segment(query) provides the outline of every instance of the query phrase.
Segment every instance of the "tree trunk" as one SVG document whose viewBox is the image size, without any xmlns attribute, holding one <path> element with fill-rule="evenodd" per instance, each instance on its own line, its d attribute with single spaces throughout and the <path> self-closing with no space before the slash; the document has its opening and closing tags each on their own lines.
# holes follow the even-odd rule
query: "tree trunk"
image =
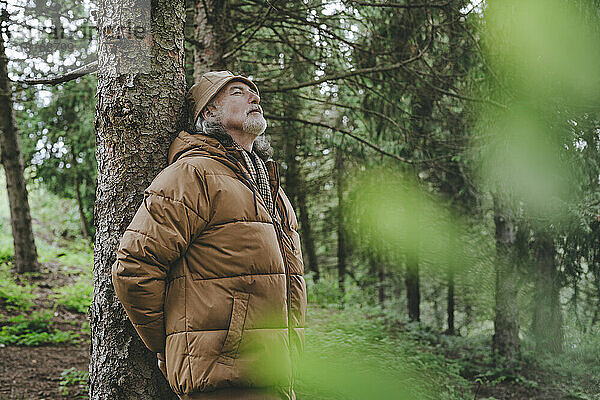
<svg viewBox="0 0 600 400">
<path fill-rule="evenodd" d="M 419 270 L 419 260 L 417 254 L 409 254 L 407 258 L 407 268 L 405 281 L 407 300 L 408 317 L 410 321 L 420 321 L 420 293 Z"/>
<path fill-rule="evenodd" d="M 285 130 L 283 135 L 286 167 L 285 174 L 286 192 L 291 202 L 298 209 L 300 230 L 302 234 L 302 243 L 308 262 L 306 265 L 306 270 L 314 271 L 313 280 L 318 281 L 320 277 L 316 256 L 315 244 L 310 223 L 304 190 L 304 183 L 296 157 L 298 153 L 297 149 L 300 133 L 297 125 L 292 120 L 297 118 L 300 105 L 298 97 L 294 96 L 287 96 L 284 100 L 284 106 L 285 114 L 290 120 L 284 122 L 283 126 Z M 294 71 L 301 75 L 302 71 Z"/>
<path fill-rule="evenodd" d="M 379 265 L 378 278 L 378 297 L 379 303 L 382 308 L 385 308 L 386 292 L 386 280 L 385 269 L 383 265 Z"/>
<path fill-rule="evenodd" d="M 535 261 L 536 267 L 534 297 L 534 311 L 532 329 L 536 343 L 536 351 L 541 352 L 560 353 L 563 349 L 562 313 L 560 303 L 560 289 L 555 260 L 555 248 L 552 238 L 548 232 L 541 232 L 536 235 L 535 246 Z"/>
<path fill-rule="evenodd" d="M 186 89 L 184 70 L 184 45 L 183 28 L 185 17 L 184 0 L 171 1 L 159 0 L 145 3 L 134 0 L 102 0 L 98 6 L 99 58 L 97 102 L 95 124 L 97 146 L 98 180 L 95 211 L 94 298 L 89 312 L 92 331 L 90 373 L 90 400 L 133 399 L 137 400 L 176 399 L 156 365 L 156 355 L 147 350 L 131 325 L 114 293 L 111 277 L 111 268 L 116 258 L 115 253 L 122 235 L 143 199 L 143 191 L 162 168 L 166 166 L 169 146 L 183 122 L 183 108 Z M 123 43 L 113 37 L 131 25 L 130 21 L 143 38 L 137 42 L 129 38 L 131 46 L 114 47 Z M 119 21 L 127 21 L 126 26 L 121 26 Z"/>
<path fill-rule="evenodd" d="M 451 335 L 455 335 L 455 271 L 458 258 L 456 254 L 457 248 L 457 241 L 458 239 L 455 235 L 450 238 L 450 258 L 448 266 L 447 277 L 447 327 L 446 334 Z"/>
<path fill-rule="evenodd" d="M 589 327 L 592 328 L 596 325 L 599 319 L 600 315 L 600 272 L 597 264 L 598 257 L 596 253 L 593 263 L 594 283 L 596 294 L 596 306 L 594 310 L 593 316 Z M 597 254 L 600 249 L 596 249 Z M 589 330 L 586 326 L 586 332 Z"/>
<path fill-rule="evenodd" d="M 339 147 L 336 154 L 336 180 L 338 205 L 337 212 L 337 234 L 338 244 L 337 248 L 338 270 L 338 286 L 343 296 L 345 293 L 346 263 L 347 253 L 345 237 L 344 214 L 344 209 L 343 188 L 344 182 L 343 175 L 344 171 L 343 152 Z"/>
<path fill-rule="evenodd" d="M 510 362 L 516 359 L 519 352 L 519 319 L 518 296 L 518 281 L 516 249 L 515 243 L 516 239 L 516 227 L 513 214 L 509 208 L 501 204 L 498 198 L 494 195 L 494 213 L 496 248 L 496 296 L 493 344 L 493 354 L 503 357 Z"/>
<path fill-rule="evenodd" d="M 28 197 L 24 175 L 24 163 L 16 123 L 14 117 L 10 82 L 8 76 L 7 59 L 3 37 L 0 37 L 0 159 L 5 170 L 7 190 L 9 201 L 14 248 L 14 265 L 17 272 L 21 273 L 39 271 L 39 265 L 37 261 L 37 251 L 34 239 Z"/>
<path fill-rule="evenodd" d="M 223 41 L 225 33 L 222 30 L 224 20 L 225 2 L 222 0 L 198 0 L 195 9 L 195 23 L 194 38 L 195 42 L 194 51 L 194 81 L 197 83 L 205 72 L 213 70 L 221 70 L 225 69 L 225 63 L 223 59 L 224 49 Z"/>
<path fill-rule="evenodd" d="M 80 187 L 79 178 L 77 174 L 77 170 L 74 169 L 74 186 L 76 198 L 78 206 L 78 210 L 80 218 L 82 233 L 84 239 L 89 240 L 89 233 L 88 222 L 84 212 L 84 209 L 80 191 Z M 73 160 L 73 165 L 75 165 L 76 161 L 77 160 Z"/>
<path fill-rule="evenodd" d="M 316 282 L 320 280 L 320 270 L 317 259 L 315 242 L 310 222 L 309 212 L 306 200 L 306 195 L 304 191 L 305 182 L 300 175 L 298 178 L 298 189 L 297 200 L 300 222 L 300 227 L 302 235 L 302 242 L 308 263 L 308 267 L 307 269 L 313 272 L 313 281 Z"/>
<path fill-rule="evenodd" d="M 448 273 L 448 280 L 447 303 L 447 327 L 446 334 L 451 335 L 455 335 L 455 291 L 454 270 L 454 266 L 450 266 Z"/>
</svg>

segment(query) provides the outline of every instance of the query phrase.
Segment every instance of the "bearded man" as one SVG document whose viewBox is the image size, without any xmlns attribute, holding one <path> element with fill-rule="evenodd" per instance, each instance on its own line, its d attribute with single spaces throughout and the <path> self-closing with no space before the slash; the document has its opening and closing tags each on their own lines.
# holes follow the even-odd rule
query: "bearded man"
<svg viewBox="0 0 600 400">
<path fill-rule="evenodd" d="M 123 236 L 112 271 L 115 291 L 133 325 L 146 346 L 157 355 L 159 365 L 174 392 L 182 399 L 295 399 L 293 388 L 294 366 L 303 347 L 306 304 L 306 287 L 302 276 L 303 266 L 295 212 L 280 185 L 276 162 L 268 159 L 270 145 L 257 149 L 257 139 L 266 129 L 257 86 L 250 79 L 227 71 L 207 72 L 189 91 L 187 95 L 196 129 L 195 133 L 181 132 L 170 147 L 169 166 L 160 173 L 146 190 L 143 202 Z"/>
</svg>

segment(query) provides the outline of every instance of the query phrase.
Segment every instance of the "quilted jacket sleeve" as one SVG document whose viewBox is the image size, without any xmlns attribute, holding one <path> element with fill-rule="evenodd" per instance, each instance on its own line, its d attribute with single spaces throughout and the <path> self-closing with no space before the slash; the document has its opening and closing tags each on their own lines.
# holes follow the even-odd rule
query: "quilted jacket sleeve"
<svg viewBox="0 0 600 400">
<path fill-rule="evenodd" d="M 163 308 L 167 274 L 171 264 L 185 253 L 190 243 L 202 230 L 206 225 L 208 210 L 208 202 L 203 179 L 193 167 L 184 163 L 175 163 L 163 170 L 146 190 L 144 194 L 144 199 L 123 236 L 117 252 L 117 259 L 112 268 L 112 279 L 116 294 L 139 335 L 147 347 L 154 352 L 164 352 L 165 334 Z"/>
</svg>

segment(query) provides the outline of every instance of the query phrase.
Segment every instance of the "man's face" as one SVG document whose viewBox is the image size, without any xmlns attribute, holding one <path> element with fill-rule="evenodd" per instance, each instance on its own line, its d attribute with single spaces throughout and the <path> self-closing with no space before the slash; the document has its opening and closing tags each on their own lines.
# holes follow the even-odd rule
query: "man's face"
<svg viewBox="0 0 600 400">
<path fill-rule="evenodd" d="M 227 131 L 239 131 L 256 136 L 262 134 L 266 128 L 266 122 L 264 118 L 262 109 L 259 104 L 260 98 L 256 92 L 249 86 L 242 82 L 234 81 L 227 84 L 218 94 L 215 98 L 214 107 L 211 111 L 220 121 Z"/>
</svg>

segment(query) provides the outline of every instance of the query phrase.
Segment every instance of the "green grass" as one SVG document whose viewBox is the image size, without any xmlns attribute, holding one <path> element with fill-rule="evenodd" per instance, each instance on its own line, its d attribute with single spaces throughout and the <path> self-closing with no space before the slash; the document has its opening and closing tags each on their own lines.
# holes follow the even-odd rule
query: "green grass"
<svg viewBox="0 0 600 400">
<path fill-rule="evenodd" d="M 18 282 L 11 272 L 10 268 L 8 264 L 2 263 L 4 264 L 0 264 L 0 302 L 4 302 L 6 309 L 11 310 L 17 310 L 26 311 L 30 309 L 33 304 L 33 300 L 38 296 L 34 292 L 35 286 L 24 281 Z"/>
<path fill-rule="evenodd" d="M 313 399 L 339 399 L 390 398 L 444 400 L 457 400 L 470 396 L 471 391 L 469 382 L 460 376 L 460 366 L 458 362 L 446 359 L 440 351 L 407 333 L 395 330 L 387 324 L 388 317 L 382 311 L 375 308 L 367 309 L 352 305 L 342 310 L 312 306 L 309 309 L 309 318 L 306 336 L 307 360 L 301 368 L 301 375 L 298 386 L 298 394 L 300 398 Z"/>
<path fill-rule="evenodd" d="M 46 311 L 44 312 L 36 312 L 29 315 L 20 315 L 8 318 L 2 322 L 3 326 L 0 330 L 0 344 L 5 345 L 14 345 L 37 346 L 45 344 L 55 344 L 77 342 L 79 339 L 79 334 L 72 331 L 60 331 L 52 328 L 52 311 Z"/>
<path fill-rule="evenodd" d="M 64 306 L 67 310 L 75 311 L 81 313 L 87 313 L 92 300 L 93 288 L 91 281 L 85 277 L 81 277 L 75 284 L 58 288 L 54 297 L 56 304 Z"/>
<path fill-rule="evenodd" d="M 89 373 L 86 371 L 81 371 L 73 368 L 63 370 L 60 375 L 59 388 L 59 393 L 63 396 L 74 395 L 73 390 L 80 395 L 74 398 L 79 398 L 83 399 L 87 398 L 89 379 Z"/>
<path fill-rule="evenodd" d="M 75 200 L 62 198 L 45 189 L 41 183 L 28 183 L 28 198 L 31 210 L 32 222 L 38 255 L 38 259 L 41 263 L 60 262 L 63 266 L 63 272 L 69 274 L 78 274 L 83 273 L 90 276 L 93 264 L 93 248 L 89 241 L 81 238 L 80 223 L 77 205 Z M 0 169 L 0 263 L 4 261 L 12 261 L 14 253 L 12 235 L 10 224 L 10 213 L 6 191 L 4 173 Z"/>
</svg>

